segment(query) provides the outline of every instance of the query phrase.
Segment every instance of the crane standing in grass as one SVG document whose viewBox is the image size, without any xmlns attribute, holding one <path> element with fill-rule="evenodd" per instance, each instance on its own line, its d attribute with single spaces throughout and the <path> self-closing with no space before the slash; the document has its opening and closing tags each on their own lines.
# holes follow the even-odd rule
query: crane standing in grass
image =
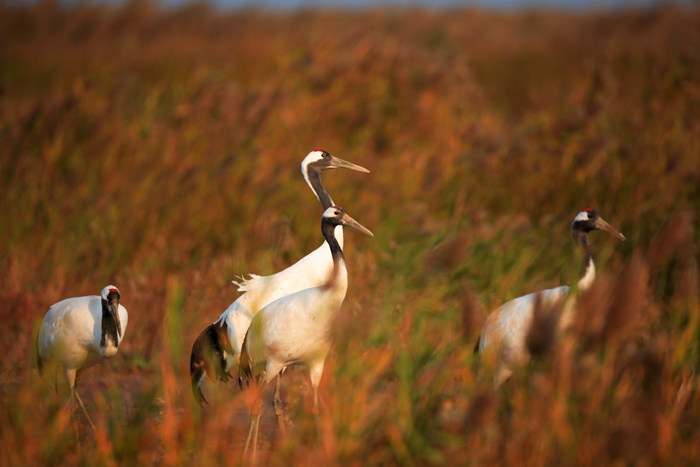
<svg viewBox="0 0 700 467">
<path fill-rule="evenodd" d="M 499 364 L 494 379 L 495 386 L 499 386 L 512 375 L 513 368 L 526 362 L 529 358 L 526 341 L 533 320 L 536 307 L 547 307 L 564 306 L 558 327 L 559 333 L 572 323 L 574 312 L 574 298 L 569 296 L 570 286 L 560 286 L 514 299 L 502 305 L 488 317 L 482 329 L 477 346 L 481 353 L 500 352 Z M 584 291 L 590 288 L 595 278 L 595 266 L 587 235 L 594 230 L 605 230 L 621 240 L 625 240 L 624 236 L 602 219 L 597 211 L 590 209 L 585 209 L 577 215 L 571 226 L 572 236 L 576 245 L 580 248 L 584 255 L 583 274 L 578 283 L 578 291 Z"/>
<path fill-rule="evenodd" d="M 253 431 L 253 461 L 256 456 L 258 430 L 262 411 L 262 394 L 266 386 L 287 365 L 298 364 L 308 367 L 313 388 L 314 413 L 318 414 L 318 387 L 323 371 L 325 360 L 331 344 L 331 326 L 344 300 L 348 284 L 346 264 L 342 249 L 335 235 L 337 227 L 345 225 L 355 228 L 368 235 L 373 236 L 371 232 L 353 219 L 341 207 L 333 206 L 324 211 L 321 224 L 321 230 L 330 248 L 333 267 L 324 284 L 297 292 L 272 302 L 259 311 L 253 319 L 244 340 L 240 358 L 239 379 L 241 386 L 252 379 L 258 384 L 258 403 L 253 404 L 249 430 L 244 451 L 244 458 L 247 454 Z"/>
<path fill-rule="evenodd" d="M 37 364 L 41 375 L 48 365 L 55 365 L 57 371 L 58 364 L 64 368 L 71 392 L 71 407 L 74 407 L 74 399 L 78 401 L 93 432 L 95 428 L 76 389 L 76 385 L 83 371 L 107 358 L 113 357 L 117 353 L 127 327 L 128 319 L 127 310 L 119 304 L 121 292 L 115 287 L 110 285 L 101 290 L 101 296 L 88 296 L 65 299 L 51 306 L 44 318 L 37 337 Z"/>
<path fill-rule="evenodd" d="M 190 367 L 192 390 L 195 397 L 200 404 L 207 402 L 201 390 L 201 384 L 206 376 L 212 381 L 219 380 L 225 382 L 232 377 L 231 372 L 236 372 L 242 343 L 246 332 L 254 315 L 264 306 L 277 299 L 298 291 L 323 284 L 333 269 L 333 263 L 328 244 L 324 242 L 320 247 L 283 271 L 270 276 L 251 275 L 251 279 L 234 282 L 244 294 L 228 307 L 218 320 L 209 326 L 197 337 L 192 349 Z M 368 173 L 367 169 L 333 156 L 326 151 L 316 150 L 309 153 L 301 163 L 301 169 L 305 180 L 320 202 L 324 211 L 334 204 L 329 195 L 321 184 L 321 173 L 326 170 L 342 168 Z M 343 234 L 342 227 L 338 226 L 334 234 L 342 248 Z M 274 401 L 276 413 L 280 410 L 279 392 L 276 392 Z M 285 426 L 279 425 L 283 431 Z"/>
</svg>

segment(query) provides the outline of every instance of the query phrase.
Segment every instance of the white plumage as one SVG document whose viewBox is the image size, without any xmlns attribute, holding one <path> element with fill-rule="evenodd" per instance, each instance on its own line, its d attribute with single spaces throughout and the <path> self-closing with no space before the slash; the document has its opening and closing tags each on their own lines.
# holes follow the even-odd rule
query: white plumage
<svg viewBox="0 0 700 467">
<path fill-rule="evenodd" d="M 348 284 L 346 267 L 342 249 L 335 236 L 338 226 L 345 225 L 353 227 L 369 235 L 374 235 L 345 213 L 343 208 L 332 206 L 325 211 L 322 218 L 322 231 L 330 250 L 333 267 L 322 285 L 306 289 L 273 301 L 258 312 L 252 321 L 244 341 L 240 359 L 240 381 L 254 379 L 262 386 L 260 391 L 288 365 L 299 364 L 308 367 L 314 394 L 314 412 L 318 414 L 318 387 L 323 371 L 325 359 L 331 344 L 331 326 L 344 300 Z M 247 450 L 254 428 L 254 458 L 261 410 L 259 406 L 257 416 L 251 418 L 251 424 L 245 449 Z"/>
<path fill-rule="evenodd" d="M 232 371 L 236 372 L 242 343 L 253 316 L 264 306 L 277 299 L 298 291 L 323 284 L 333 271 L 333 263 L 328 243 L 324 242 L 320 247 L 291 266 L 282 271 L 270 276 L 251 275 L 250 279 L 234 283 L 239 286 L 238 290 L 245 293 L 227 308 L 217 321 L 203 331 L 193 345 L 190 367 L 193 395 L 201 403 L 206 401 L 199 387 L 206 375 L 213 381 L 218 380 L 227 381 Z M 309 153 L 301 164 L 302 173 L 307 183 L 319 200 L 324 211 L 334 204 L 330 197 L 321 184 L 320 176 L 323 171 L 338 168 L 344 168 L 367 173 L 367 169 L 335 157 L 325 151 L 316 150 Z M 338 226 L 334 232 L 342 248 L 343 240 L 342 227 Z"/>
<path fill-rule="evenodd" d="M 77 379 L 83 371 L 107 358 L 113 357 L 117 353 L 128 323 L 127 310 L 119 304 L 120 294 L 117 288 L 110 285 L 103 289 L 100 296 L 90 296 L 71 298 L 59 302 L 51 306 L 44 318 L 37 337 L 37 362 L 41 374 L 45 368 L 52 366 L 57 371 L 59 365 L 63 367 L 71 392 L 71 403 L 74 396 L 78 401 L 94 431 L 94 426 L 88 415 L 83 403 L 75 389 Z"/>
<path fill-rule="evenodd" d="M 570 286 L 561 286 L 520 297 L 505 303 L 490 315 L 483 326 L 478 345 L 478 349 L 482 354 L 494 352 L 498 352 L 498 366 L 493 382 L 497 387 L 510 377 L 514 368 L 527 362 L 530 357 L 526 342 L 527 336 L 533 322 L 535 310 L 538 306 L 544 309 L 562 309 L 556 332 L 560 333 L 569 327 L 573 319 L 575 308 L 575 297 L 570 296 Z M 595 210 L 586 209 L 577 215 L 571 227 L 572 235 L 576 244 L 582 249 L 584 256 L 584 272 L 578 283 L 577 291 L 585 291 L 591 286 L 595 278 L 595 266 L 588 241 L 588 233 L 593 230 L 604 230 L 625 241 L 624 236 L 605 222 Z"/>
</svg>

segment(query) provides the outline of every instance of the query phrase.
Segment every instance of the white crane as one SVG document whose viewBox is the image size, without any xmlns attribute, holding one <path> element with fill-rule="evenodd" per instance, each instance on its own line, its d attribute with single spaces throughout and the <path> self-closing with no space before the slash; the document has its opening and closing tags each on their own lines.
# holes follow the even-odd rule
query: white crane
<svg viewBox="0 0 700 467">
<path fill-rule="evenodd" d="M 81 407 L 93 432 L 95 428 L 76 389 L 76 385 L 83 371 L 105 359 L 113 357 L 117 352 L 126 330 L 128 319 L 127 310 L 119 304 L 120 292 L 115 286 L 110 285 L 102 289 L 100 296 L 88 296 L 65 299 L 51 306 L 44 318 L 37 337 L 37 362 L 39 371 L 42 375 L 46 366 L 53 365 L 58 372 L 58 365 L 63 366 L 71 393 L 71 408 L 75 397 Z"/>
<path fill-rule="evenodd" d="M 266 385 L 288 365 L 303 365 L 308 367 L 313 389 L 314 413 L 318 413 L 318 387 L 323 371 L 325 359 L 331 344 L 331 326 L 344 300 L 348 284 L 346 264 L 342 249 L 335 235 L 338 226 L 346 225 L 355 228 L 368 235 L 373 236 L 371 232 L 353 219 L 341 207 L 333 206 L 325 210 L 322 217 L 321 230 L 330 248 L 333 267 L 322 285 L 306 289 L 273 301 L 260 310 L 254 317 L 246 334 L 240 356 L 239 379 L 240 384 L 253 378 L 259 385 L 259 395 L 260 399 Z M 254 403 L 248 435 L 244 451 L 245 458 L 254 430 L 253 459 L 255 459 L 259 424 L 262 412 L 261 399 L 259 404 Z"/>
<path fill-rule="evenodd" d="M 502 305 L 488 317 L 482 329 L 478 344 L 479 353 L 500 352 L 498 366 L 494 379 L 495 387 L 499 386 L 512 375 L 513 368 L 526 362 L 530 358 L 525 341 L 533 321 L 535 309 L 539 306 L 545 308 L 564 305 L 557 329 L 559 333 L 568 328 L 574 318 L 575 298 L 570 296 L 570 286 L 561 286 L 534 293 L 514 299 Z M 571 226 L 571 232 L 575 243 L 584 254 L 583 274 L 578 283 L 578 291 L 584 291 L 590 288 L 595 278 L 595 266 L 588 240 L 589 231 L 604 230 L 624 241 L 625 237 L 602 219 L 597 211 L 590 209 L 585 209 L 577 215 Z"/>
<path fill-rule="evenodd" d="M 207 402 L 200 388 L 205 376 L 214 382 L 218 380 L 227 382 L 238 363 L 242 343 L 253 316 L 264 306 L 277 299 L 298 291 L 323 284 L 331 273 L 333 268 L 333 263 L 328 244 L 324 242 L 320 247 L 291 266 L 282 271 L 270 276 L 251 275 L 251 279 L 234 282 L 244 294 L 231 304 L 215 323 L 209 326 L 197 337 L 192 349 L 190 367 L 193 394 L 200 404 Z M 346 168 L 357 171 L 369 173 L 367 169 L 333 156 L 326 151 L 316 150 L 309 153 L 301 163 L 301 169 L 305 180 L 320 202 L 324 211 L 335 204 L 321 184 L 321 173 L 326 170 L 338 168 Z M 335 234 L 341 247 L 343 243 L 342 227 L 337 227 Z M 275 411 L 279 410 L 279 393 L 275 394 Z"/>
</svg>

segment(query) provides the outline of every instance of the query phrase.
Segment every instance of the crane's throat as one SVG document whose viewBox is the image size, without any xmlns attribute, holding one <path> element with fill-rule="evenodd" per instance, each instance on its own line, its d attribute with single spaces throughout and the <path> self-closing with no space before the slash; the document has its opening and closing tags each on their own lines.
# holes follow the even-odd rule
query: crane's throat
<svg viewBox="0 0 700 467">
<path fill-rule="evenodd" d="M 117 353 L 119 344 L 118 331 L 116 320 L 110 315 L 103 315 L 101 324 L 102 336 L 100 344 L 100 349 L 103 356 L 108 358 Z"/>
</svg>

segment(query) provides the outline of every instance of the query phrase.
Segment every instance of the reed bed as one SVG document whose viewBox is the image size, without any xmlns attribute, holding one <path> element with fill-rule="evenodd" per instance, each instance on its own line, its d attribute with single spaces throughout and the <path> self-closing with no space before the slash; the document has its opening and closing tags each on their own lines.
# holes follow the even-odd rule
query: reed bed
<svg viewBox="0 0 700 467">
<path fill-rule="evenodd" d="M 304 371 L 290 371 L 282 387 L 296 427 L 282 440 L 268 403 L 261 438 L 265 465 L 441 465 L 695 465 L 700 457 L 700 309 L 697 216 L 700 211 L 700 9 L 667 5 L 640 11 L 590 12 L 389 9 L 220 12 L 202 3 L 168 10 L 140 0 L 113 7 L 82 4 L 67 8 L 49 1 L 32 6 L 0 3 L 0 385 L 0 450 L 4 465 L 240 465 L 247 420 L 246 397 L 234 383 L 204 386 L 210 405 L 199 410 L 190 394 L 189 352 L 196 335 L 239 296 L 230 281 L 242 273 L 268 274 L 285 268 L 320 245 L 320 208 L 299 174 L 299 162 L 317 147 L 372 170 L 370 174 L 335 171 L 324 174 L 324 184 L 334 200 L 377 236 L 345 235 L 350 286 L 321 385 L 321 416 L 311 416 L 309 382 Z M 602 234 L 591 236 L 600 277 L 582 298 L 573 330 L 557 341 L 545 332 L 530 337 L 539 356 L 498 391 L 490 386 L 492 365 L 472 352 L 482 323 L 497 305 L 523 294 L 577 280 L 580 264 L 568 230 L 577 211 L 594 207 L 629 239 L 623 244 Z M 86 372 L 79 386 L 99 430 L 93 437 L 79 415 L 80 452 L 66 408 L 68 390 L 61 380 L 56 394 L 34 369 L 34 335 L 48 306 L 64 298 L 98 293 L 108 282 L 118 286 L 131 319 L 118 357 Z"/>
</svg>

